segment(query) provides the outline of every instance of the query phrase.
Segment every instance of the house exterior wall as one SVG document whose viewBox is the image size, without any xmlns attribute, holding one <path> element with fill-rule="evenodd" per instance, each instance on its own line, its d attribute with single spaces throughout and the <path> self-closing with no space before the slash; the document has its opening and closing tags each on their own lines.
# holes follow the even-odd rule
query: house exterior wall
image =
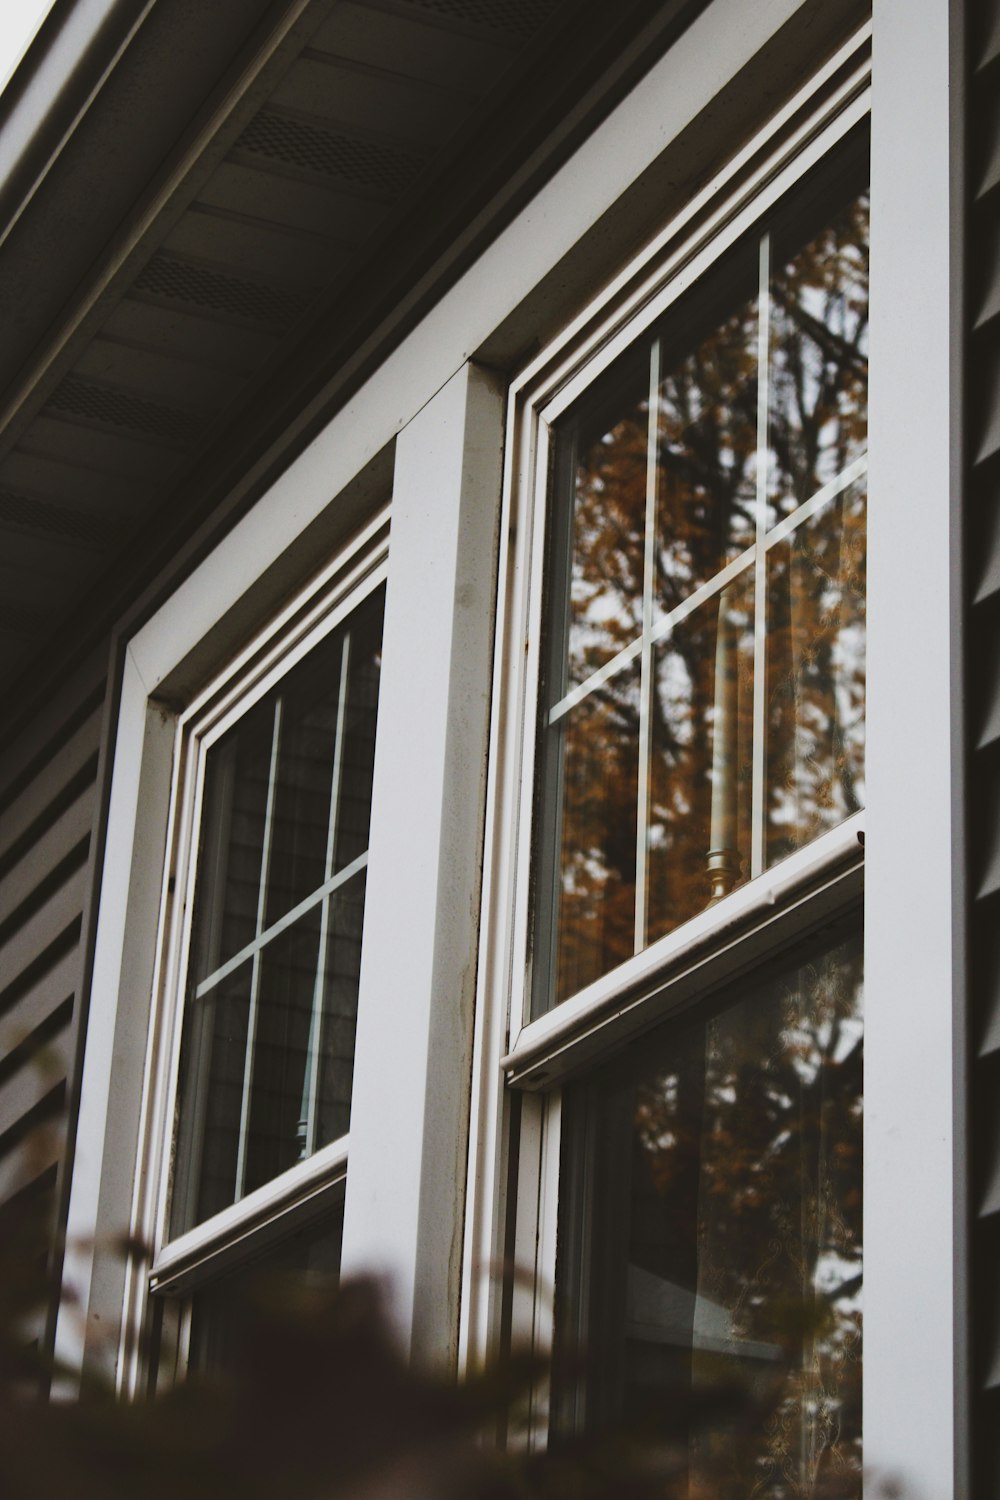
<svg viewBox="0 0 1000 1500">
<path fill-rule="evenodd" d="M 142 1114 L 176 712 L 272 604 L 274 566 L 365 469 L 395 451 L 388 608 L 344 1249 L 345 1270 L 375 1269 L 392 1279 L 400 1334 L 417 1354 L 476 1360 L 496 1325 L 471 1283 L 473 1267 L 493 1251 L 508 1122 L 497 1096 L 502 1034 L 483 1021 L 490 926 L 505 898 L 480 850 L 499 796 L 488 756 L 499 732 L 493 630 L 511 576 L 496 572 L 506 391 L 523 363 L 524 333 L 566 324 L 608 271 L 632 254 L 643 184 L 663 185 L 664 218 L 696 190 L 683 171 L 693 132 L 713 141 L 717 168 L 830 50 L 811 30 L 817 7 L 770 0 L 753 11 L 717 0 L 416 328 L 205 561 L 59 695 L 5 751 L 0 880 L 19 895 L 0 931 L 8 1063 L 0 1065 L 0 1192 L 58 1191 L 61 1147 L 35 1171 L 17 1155 L 26 1123 L 82 1091 L 67 1223 L 72 1243 L 66 1280 L 84 1296 L 85 1328 L 63 1318 L 60 1351 L 106 1364 L 130 1390 L 127 1275 L 94 1250 L 94 1241 L 136 1222 Z M 875 1463 L 903 1472 L 916 1497 L 990 1493 L 997 1352 L 979 1334 L 974 1457 L 981 1489 L 966 1486 L 963 954 L 961 676 L 956 655 L 955 311 L 961 241 L 952 237 L 963 32 L 946 0 L 874 0 L 873 168 L 872 629 L 867 895 L 871 1001 L 866 1179 L 869 1262 L 866 1415 Z M 982 1013 L 976 1015 L 973 1297 L 978 1308 L 995 1304 L 994 1074 L 1000 1039 L 987 998 L 995 970 L 995 881 L 983 812 L 983 848 L 973 848 L 972 974 Z M 989 160 L 971 186 L 970 233 L 979 238 L 984 310 L 972 309 L 970 385 L 995 373 L 991 264 L 997 174 Z M 996 731 L 992 677 L 970 668 L 970 795 L 992 810 Z M 993 386 L 983 410 L 971 399 L 970 535 L 996 540 L 986 516 L 996 481 Z M 921 854 L 916 857 L 913 770 L 900 775 L 902 728 L 914 706 L 906 659 L 919 661 L 922 690 Z M 972 29 L 987 36 L 971 89 L 974 117 L 993 121 L 997 19 L 983 0 Z M 999 571 L 987 546 L 971 545 L 982 566 L 968 606 L 971 644 L 990 643 Z M 82 1076 L 73 1075 L 76 1019 L 86 992 L 89 941 L 96 951 Z M 59 1071 L 42 1081 L 32 1060 L 42 1039 L 59 1051 Z M 123 673 L 113 717 L 103 709 L 107 660 Z M 113 768 L 104 824 L 99 828 L 100 756 Z M 913 369 L 922 369 L 918 400 L 904 400 Z"/>
<path fill-rule="evenodd" d="M 973 1334 L 971 1344 L 973 1494 L 994 1494 L 1000 1481 L 1000 1443 L 997 1436 L 1000 1389 L 1000 1148 L 997 1107 L 1000 1061 L 1000 993 L 998 989 L 998 901 L 1000 894 L 997 809 L 1000 684 L 997 674 L 997 604 L 1000 588 L 1000 516 L 997 505 L 1000 446 L 1000 241 L 997 236 L 1000 208 L 1000 114 L 997 83 L 1000 60 L 1000 7 L 992 0 L 971 0 L 966 15 L 968 53 L 966 170 L 956 183 L 967 268 L 967 292 L 961 315 L 965 341 L 962 401 L 964 428 L 961 459 L 965 466 L 964 523 L 964 613 L 967 716 L 969 980 L 968 1072 L 971 1146 L 967 1163 L 971 1264 L 968 1290 Z"/>
<path fill-rule="evenodd" d="M 97 852 L 107 659 L 106 649 L 91 656 L 50 701 L 6 741 L 0 765 L 0 1034 L 0 1216 L 9 1236 L 28 1217 L 41 1212 L 52 1236 L 52 1270 L 59 1275 L 58 1237 L 68 1191 L 67 1124 L 78 1079 L 77 1056 L 86 1011 L 88 948 Z M 34 1334 L 46 1346 L 53 1332 L 43 1313 Z"/>
</svg>

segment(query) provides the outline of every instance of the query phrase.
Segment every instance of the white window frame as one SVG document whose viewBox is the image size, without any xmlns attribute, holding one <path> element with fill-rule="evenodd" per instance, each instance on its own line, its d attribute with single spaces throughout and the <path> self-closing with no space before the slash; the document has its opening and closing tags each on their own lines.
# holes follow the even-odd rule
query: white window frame
<svg viewBox="0 0 1000 1500">
<path fill-rule="evenodd" d="M 840 111 L 844 130 L 864 111 L 872 114 L 872 301 L 870 431 L 869 613 L 866 808 L 535 1021 L 527 1020 L 534 755 L 541 612 L 541 559 L 547 480 L 545 427 L 738 233 L 743 205 L 755 219 L 775 194 L 770 168 L 753 173 L 754 154 L 832 79 L 854 42 L 817 75 L 512 385 L 508 421 L 501 576 L 510 583 L 498 623 L 497 680 L 490 775 L 476 1066 L 463 1289 L 463 1360 L 474 1369 L 500 1338 L 505 1315 L 513 1338 L 543 1354 L 551 1348 L 561 1129 L 560 1082 L 697 994 L 713 989 L 759 957 L 864 899 L 867 1009 L 866 1018 L 865 1247 L 866 1313 L 864 1415 L 867 1486 L 892 1473 L 923 1497 L 951 1494 L 959 1456 L 955 1446 L 957 1278 L 954 1224 L 962 1202 L 952 1159 L 955 1137 L 953 982 L 957 957 L 957 877 L 952 870 L 958 684 L 945 658 L 954 615 L 955 567 L 950 518 L 950 263 L 948 188 L 950 43 L 947 6 L 924 0 L 910 12 L 897 0 L 875 0 L 875 90 L 844 81 L 825 118 Z M 940 779 L 931 793 L 930 837 L 940 862 L 929 880 L 922 847 L 903 871 L 887 848 L 906 849 L 915 828 L 896 765 L 912 682 L 899 664 L 927 650 L 939 718 L 931 730 L 930 758 Z M 919 184 L 928 185 L 919 146 L 924 134 L 908 67 L 927 87 L 938 131 L 930 179 L 941 219 L 930 230 Z M 919 546 L 923 617 L 905 576 L 912 559 L 898 535 L 914 536 L 898 484 L 902 468 L 937 548 Z M 902 1230 L 929 1191 L 938 1207 L 934 1233 L 915 1255 Z M 922 369 L 923 434 L 906 406 L 905 360 Z M 791 146 L 805 169 L 831 145 L 805 123 Z M 546 1442 L 548 1393 L 543 1382 L 533 1394 L 529 1443 Z M 905 1054 L 919 1059 L 923 1103 L 893 1065 L 903 1029 Z M 928 300 L 917 288 L 930 273 L 938 298 L 927 339 L 911 313 Z M 900 280 L 904 222 L 927 250 Z M 934 1305 L 938 1360 L 916 1332 L 929 1295 Z M 914 899 L 928 925 L 918 936 L 899 919 L 905 900 Z M 509 1308 L 497 1268 L 513 1259 L 518 1268 Z M 890 1004 L 903 975 L 916 1004 Z M 933 483 L 914 456 L 933 449 Z M 732 186 L 749 164 L 745 190 L 732 195 Z M 704 210 L 728 190 L 711 223 Z M 907 314 L 899 290 L 904 283 L 914 303 Z M 865 860 L 859 837 L 867 828 L 869 851 Z"/>
<path fill-rule="evenodd" d="M 528 650 L 514 659 L 514 671 L 524 670 L 524 681 L 508 689 L 526 704 L 525 732 L 521 735 L 519 787 L 534 787 L 543 615 L 543 557 L 553 425 L 603 371 L 693 285 L 853 129 L 867 118 L 871 104 L 865 48 L 871 34 L 867 27 L 857 40 L 857 66 L 804 122 L 732 194 L 723 188 L 693 238 L 686 235 L 687 224 L 667 230 L 660 254 L 628 301 L 634 311 L 627 322 L 616 305 L 594 309 L 595 326 L 577 347 L 561 345 L 520 384 L 522 445 L 519 479 L 510 485 L 511 525 L 522 536 L 517 576 L 530 580 L 522 606 Z M 512 1044 L 502 1066 L 524 1086 L 537 1078 L 539 1064 L 528 1065 L 527 1057 L 541 1058 L 547 1078 L 578 1062 L 573 1040 L 600 1027 L 606 1037 L 629 1019 L 648 1026 L 648 1007 L 634 997 L 652 983 L 669 1011 L 673 986 L 661 987 L 673 971 L 684 969 L 691 957 L 733 942 L 746 924 L 771 929 L 802 902 L 796 899 L 845 863 L 857 862 L 865 813 L 859 812 L 777 865 L 760 873 L 681 927 L 654 942 L 537 1020 L 530 1020 L 529 928 L 533 872 L 524 853 L 517 860 L 512 939 Z M 799 523 L 834 489 L 839 493 L 867 472 L 867 457 L 852 461 L 832 485 L 823 487 L 787 519 Z M 517 812 L 520 851 L 531 849 L 536 809 L 530 796 L 523 796 Z M 788 109 L 798 116 L 809 93 L 821 94 L 823 83 L 840 71 L 850 54 L 846 48 Z M 747 564 L 741 556 L 693 597 L 700 598 Z M 758 755 L 763 701 L 758 691 L 754 708 Z M 607 665 L 612 668 L 644 641 L 642 636 Z M 758 539 L 758 589 L 764 547 Z M 768 142 L 757 140 L 747 149 L 756 153 Z"/>
<path fill-rule="evenodd" d="M 182 982 L 190 933 L 205 757 L 212 744 L 315 645 L 385 581 L 389 514 L 384 506 L 334 558 L 267 623 L 179 713 L 146 711 L 160 731 L 155 766 L 161 776 L 169 763 L 164 861 L 161 870 L 136 1155 L 127 1179 L 133 1184 L 127 1230 L 132 1242 L 149 1247 L 149 1258 L 130 1258 L 123 1266 L 123 1314 L 117 1325 L 116 1384 L 123 1395 L 135 1396 L 151 1376 L 146 1353 L 152 1294 L 185 1294 L 270 1241 L 343 1199 L 350 1136 L 342 1137 L 214 1216 L 171 1239 L 168 1228 L 170 1175 L 183 1010 Z M 169 1380 L 187 1365 L 190 1335 L 190 1301 L 160 1305 L 155 1311 L 161 1322 L 158 1358 Z M 156 797 L 148 821 L 164 814 Z M 135 849 L 146 848 L 140 832 Z"/>
<path fill-rule="evenodd" d="M 871 113 L 869 26 L 843 47 L 579 318 L 523 372 L 510 392 L 504 534 L 511 539 L 512 555 L 504 570 L 515 580 L 495 671 L 505 705 L 505 733 L 494 751 L 491 876 L 505 896 L 501 911 L 484 911 L 484 921 L 499 921 L 490 971 L 480 976 L 486 993 L 482 1013 L 493 1017 L 493 1038 L 480 1037 L 480 1059 L 488 1044 L 497 1060 L 495 1118 L 507 1130 L 503 1086 L 545 1092 L 541 1108 L 520 1104 L 514 1243 L 527 1248 L 535 1285 L 518 1282 L 512 1323 L 539 1353 L 551 1346 L 559 1164 L 559 1081 L 753 963 L 805 928 L 813 928 L 861 898 L 863 811 L 854 815 L 536 1019 L 531 1019 L 530 929 L 533 888 L 537 722 L 543 629 L 543 554 L 548 515 L 551 426 L 628 347 Z M 499 1263 L 506 1226 L 503 1179 L 498 1175 L 491 1188 L 499 1205 L 490 1256 L 473 1238 L 478 1222 L 473 1213 L 466 1248 L 467 1329 L 471 1342 L 476 1262 Z M 494 1291 L 479 1306 L 481 1349 L 497 1339 L 500 1306 Z M 545 1416 L 532 1428 L 533 1442 L 545 1442 Z M 544 1414 L 544 1394 L 534 1404 Z"/>
<path fill-rule="evenodd" d="M 955 249 L 950 228 L 952 83 L 957 64 L 948 0 L 873 0 L 871 424 L 867 723 L 866 980 L 871 1001 L 866 1019 L 865 1459 L 898 1469 L 916 1497 L 952 1494 L 956 1461 L 956 1299 L 960 1292 L 961 1130 L 954 1073 L 961 1061 L 950 1001 L 961 965 L 961 880 L 952 855 L 960 814 L 961 683 L 951 654 L 960 597 L 950 495 L 954 493 Z M 600 283 L 615 236 L 631 234 L 627 210 L 644 190 L 644 174 L 669 157 L 668 188 L 685 178 L 680 146 L 694 121 L 706 121 L 716 143 L 742 108 L 747 119 L 798 66 L 818 9 L 813 0 L 710 1 L 705 9 L 182 584 L 150 617 L 127 621 L 114 643 L 111 782 L 68 1225 L 66 1281 L 78 1300 L 59 1315 L 57 1354 L 115 1371 L 123 1304 L 121 1266 L 94 1248 L 122 1230 L 132 1198 L 140 1079 L 146 1046 L 176 705 L 195 663 L 219 665 L 221 623 L 262 619 L 286 554 L 404 429 L 415 431 L 474 356 L 503 367 L 527 343 L 538 316 L 551 328 L 571 313 L 588 259 Z M 507 1250 L 496 1209 L 508 1140 L 500 1065 L 509 1048 L 504 966 L 515 863 L 500 859 L 517 762 L 492 756 L 486 792 L 487 847 L 472 1079 L 468 1192 L 455 1180 L 436 1185 L 464 1233 L 463 1271 L 446 1255 L 418 1267 L 410 1227 L 421 1205 L 409 1205 L 406 1229 L 385 1253 L 410 1266 L 401 1311 L 409 1327 L 430 1278 L 439 1307 L 462 1293 L 461 1353 L 468 1365 L 486 1353 L 493 1324 L 493 1292 L 484 1265 Z M 352 1163 L 364 1155 L 364 1181 L 353 1172 L 345 1228 L 345 1263 L 368 1265 L 388 1246 L 396 1187 L 435 1152 L 433 1125 L 399 1162 L 397 1133 L 389 1141 L 352 1119 Z M 496 401 L 494 447 L 440 409 L 438 442 L 468 478 L 495 464 L 503 439 L 502 402 Z M 461 1076 L 467 1043 L 429 1035 L 430 993 L 415 1008 L 424 1031 L 397 1022 L 392 1047 L 413 1064 L 435 1047 L 440 1077 Z M 922 712 L 919 801 L 899 762 L 914 699 L 906 661 L 919 661 Z M 383 661 L 379 739 L 408 732 L 388 679 L 412 675 L 412 658 Z M 515 555 L 505 530 L 501 534 L 499 640 L 512 648 Z M 359 1034 L 354 1101 L 373 1120 L 381 1081 Z M 496 692 L 488 724 L 493 752 L 524 706 Z M 455 912 L 454 954 L 474 953 L 476 917 Z M 367 952 L 362 958 L 362 1008 L 370 998 L 372 1045 L 387 1012 L 384 997 L 365 994 Z M 387 627 L 396 578 L 409 567 L 406 547 L 391 559 Z M 460 496 L 458 478 L 433 492 L 444 511 Z M 523 1093 L 526 1114 L 540 1111 L 542 1095 Z M 398 455 L 397 484 L 418 457 Z M 376 909 L 369 889 L 365 940 Z M 507 444 L 523 440 L 512 420 Z"/>
<path fill-rule="evenodd" d="M 386 581 L 389 510 L 382 510 L 349 544 L 177 717 L 162 893 L 134 1196 L 128 1232 L 133 1241 L 150 1247 L 150 1264 L 132 1262 L 127 1266 L 122 1375 L 125 1390 L 136 1391 L 141 1379 L 140 1356 L 150 1293 L 180 1293 L 202 1283 L 234 1260 L 249 1255 L 281 1225 L 287 1226 L 343 1194 L 349 1151 L 349 1135 L 342 1136 L 211 1217 L 172 1237 L 169 1230 L 171 1177 L 186 974 L 190 941 L 206 757 L 214 743 L 321 641 Z M 191 1321 L 185 1314 L 179 1330 L 178 1362 L 186 1363 Z M 367 853 L 348 870 L 367 864 Z"/>
</svg>

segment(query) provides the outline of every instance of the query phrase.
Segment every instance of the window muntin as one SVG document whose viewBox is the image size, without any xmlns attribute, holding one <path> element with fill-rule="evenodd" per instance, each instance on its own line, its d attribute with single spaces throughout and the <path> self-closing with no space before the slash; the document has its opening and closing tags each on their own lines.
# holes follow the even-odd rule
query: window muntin
<svg viewBox="0 0 1000 1500">
<path fill-rule="evenodd" d="M 829 1493 L 861 1494 L 861 1358 L 862 944 L 857 930 L 814 944 L 811 952 L 733 986 L 693 1019 L 668 1023 L 566 1094 L 563 1119 L 557 1314 L 557 1378 L 553 1401 L 557 1428 L 624 1429 L 655 1444 L 675 1469 L 678 1491 L 726 1497 Z"/>
<path fill-rule="evenodd" d="M 197 861 L 180 1056 L 175 1171 L 169 1233 L 175 1237 L 222 1210 L 348 1132 L 384 594 L 379 587 L 205 749 Z"/>
<path fill-rule="evenodd" d="M 546 648 L 541 697 L 540 798 L 531 1013 L 538 1017 L 863 805 L 864 531 L 867 351 L 867 193 L 863 150 L 854 145 L 721 261 L 563 415 L 556 426 L 546 561 Z"/>
</svg>

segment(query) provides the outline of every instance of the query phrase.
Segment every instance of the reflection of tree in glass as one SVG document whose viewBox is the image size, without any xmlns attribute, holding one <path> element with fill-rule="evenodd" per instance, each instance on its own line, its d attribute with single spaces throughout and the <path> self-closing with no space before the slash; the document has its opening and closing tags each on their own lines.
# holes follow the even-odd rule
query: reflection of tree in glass
<svg viewBox="0 0 1000 1500">
<path fill-rule="evenodd" d="M 833 499 L 768 553 L 768 587 L 767 860 L 771 864 L 857 811 L 864 803 L 866 512 L 864 488 L 855 486 Z"/>
<path fill-rule="evenodd" d="M 768 553 L 768 800 L 767 861 L 772 864 L 863 806 L 864 739 L 865 504 L 863 488 L 857 486 L 831 502 Z M 779 513 L 790 511 L 818 491 L 865 451 L 867 441 L 868 195 L 863 193 L 802 249 L 787 259 L 772 280 L 769 494 Z"/>
<path fill-rule="evenodd" d="M 668 335 L 663 338 L 663 358 L 668 367 L 659 387 L 657 450 L 658 481 L 654 597 L 662 613 L 673 609 L 754 541 L 756 480 L 758 309 L 756 299 L 749 301 L 681 359 L 674 361 Z"/>
<path fill-rule="evenodd" d="M 781 514 L 794 508 L 839 474 L 847 464 L 866 450 L 867 439 L 869 199 L 865 192 L 795 255 L 787 259 L 771 280 L 769 403 L 769 496 Z"/>
<path fill-rule="evenodd" d="M 755 1496 L 860 1495 L 862 1033 L 860 1009 L 861 944 L 846 944 L 823 960 L 727 1010 L 678 1051 L 677 1065 L 637 1089 L 633 1122 L 638 1155 L 633 1197 L 633 1226 L 642 1221 L 638 1208 L 650 1196 L 659 1203 L 660 1274 L 677 1281 L 679 1240 L 697 1251 L 687 1270 L 697 1297 L 691 1375 L 694 1386 L 737 1373 L 758 1393 L 778 1387 L 772 1417 L 751 1441 Z M 714 1440 L 704 1434 L 691 1444 L 691 1476 L 711 1480 L 718 1500 L 747 1494 L 745 1454 L 734 1468 L 730 1437 Z M 697 1329 L 717 1330 L 723 1309 L 731 1348 L 722 1356 Z M 631 1259 L 649 1258 L 657 1252 L 648 1235 L 639 1244 L 633 1227 Z"/>
<path fill-rule="evenodd" d="M 730 620 L 733 658 L 724 668 L 735 677 L 735 717 L 730 723 L 732 772 L 738 783 L 734 848 L 740 868 L 734 884 L 749 874 L 753 599 L 752 580 L 749 573 L 674 629 L 655 655 L 655 682 L 650 705 L 653 754 L 650 786 L 648 939 L 654 940 L 705 908 L 710 896 L 706 859 L 711 848 L 712 760 L 720 691 L 717 637 L 721 609 Z M 659 389 L 657 466 L 658 480 L 654 594 L 661 611 L 673 610 L 753 542 L 755 529 L 758 307 L 752 299 L 667 370 Z M 669 340 L 664 338 L 664 360 L 669 361 Z"/>
<path fill-rule="evenodd" d="M 642 606 L 648 403 L 640 400 L 630 412 L 587 446 L 577 466 L 574 497 L 569 655 L 570 680 L 581 681 L 638 636 L 642 624 Z"/>
<path fill-rule="evenodd" d="M 562 999 L 599 977 L 633 953 L 634 933 L 638 741 L 638 673 L 634 670 L 622 671 L 567 715 L 563 744 L 563 802 L 557 968 L 557 998 Z"/>
<path fill-rule="evenodd" d="M 726 773 L 733 778 L 734 825 L 727 843 L 739 857 L 739 871 L 732 883 L 739 883 L 749 875 L 750 818 L 752 785 L 753 575 L 748 571 L 677 626 L 654 654 L 655 678 L 652 699 L 652 755 L 650 786 L 648 939 L 652 941 L 705 908 L 710 897 L 707 857 L 713 845 L 713 751 L 724 688 L 719 681 L 720 669 L 732 674 L 732 714 L 722 731 L 730 738 L 731 762 Z M 728 619 L 730 660 L 721 662 L 717 651 L 720 610 Z"/>
<path fill-rule="evenodd" d="M 766 552 L 765 859 L 772 864 L 863 806 L 865 513 L 862 483 L 831 499 Z M 735 783 L 718 896 L 750 876 L 755 604 L 750 570 L 710 597 L 655 644 L 649 700 L 650 741 L 646 939 L 651 942 L 702 910 L 710 899 L 709 853 L 718 844 L 720 763 Z M 655 411 L 656 518 L 650 553 L 654 628 L 756 541 L 759 305 L 749 297 L 713 328 L 668 318 L 656 335 L 662 369 Z M 862 194 L 819 230 L 797 223 L 798 247 L 783 230 L 774 237 L 766 462 L 771 522 L 793 511 L 865 452 L 867 416 L 868 198 Z M 560 998 L 605 972 L 633 952 L 637 774 L 639 707 L 630 667 L 574 711 L 563 728 L 563 770 L 557 990 Z M 636 357 L 614 368 L 575 427 L 568 675 L 579 682 L 641 636 L 650 420 Z M 712 301 L 717 315 L 737 301 L 730 267 L 702 291 L 701 316 Z M 731 661 L 719 660 L 719 618 L 729 627 Z M 550 703 L 565 689 L 561 662 L 550 685 Z M 713 743 L 723 719 L 732 744 Z"/>
</svg>

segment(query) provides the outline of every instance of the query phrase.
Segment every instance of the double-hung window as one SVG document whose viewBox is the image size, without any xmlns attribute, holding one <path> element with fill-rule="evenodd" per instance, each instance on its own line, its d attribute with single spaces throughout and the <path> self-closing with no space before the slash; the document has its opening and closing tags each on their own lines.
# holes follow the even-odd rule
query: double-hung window
<svg viewBox="0 0 1000 1500">
<path fill-rule="evenodd" d="M 180 1353 L 195 1363 L 224 1359 L 232 1333 L 226 1310 L 248 1267 L 281 1266 L 336 1275 L 340 1258 L 384 604 L 385 529 L 383 524 L 349 560 L 329 569 L 180 716 L 177 730 L 167 903 L 162 921 L 160 1011 L 150 1055 L 146 1148 L 155 1201 L 145 1224 L 153 1231 L 153 1262 L 144 1293 L 192 1292 L 181 1304 Z"/>
<path fill-rule="evenodd" d="M 644 263 L 529 372 L 516 393 L 510 502 L 520 562 L 510 614 L 527 642 L 507 679 L 529 707 L 521 739 L 517 836 L 507 860 L 516 911 L 508 932 L 514 1032 L 504 1064 L 517 1146 L 505 1244 L 537 1271 L 529 1324 L 520 1287 L 513 1290 L 513 1325 L 555 1342 L 554 1375 L 537 1424 L 550 1434 L 625 1426 L 665 1445 L 683 1494 L 860 1494 L 862 1009 L 861 876 L 864 765 L 868 262 L 867 130 L 863 67 L 818 84 L 809 105 L 743 154 Z M 739 1419 L 726 1419 L 719 1389 L 742 1391 Z"/>
</svg>

